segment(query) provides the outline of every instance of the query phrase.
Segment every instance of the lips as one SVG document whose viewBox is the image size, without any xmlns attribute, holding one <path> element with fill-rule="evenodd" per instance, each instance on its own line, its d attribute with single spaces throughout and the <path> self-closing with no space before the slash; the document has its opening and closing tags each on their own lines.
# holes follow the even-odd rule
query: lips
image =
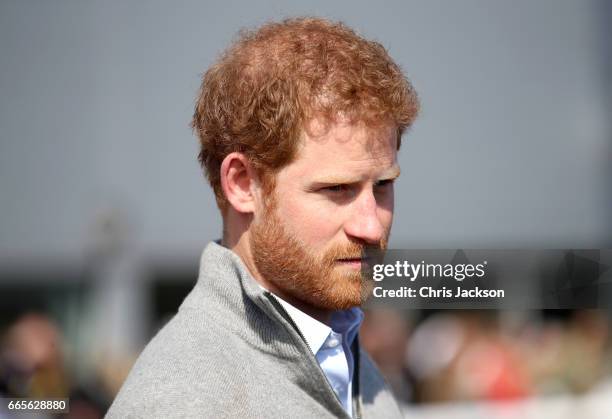
<svg viewBox="0 0 612 419">
<path fill-rule="evenodd" d="M 347 262 L 352 263 L 361 262 L 362 260 L 362 258 L 361 257 L 358 257 L 354 258 L 344 258 L 336 259 L 340 262 Z"/>
<path fill-rule="evenodd" d="M 336 259 L 336 263 L 340 264 L 342 266 L 349 266 L 353 268 L 362 269 L 366 269 L 369 264 L 369 258 L 363 257 L 356 257 L 354 258 L 342 258 Z"/>
</svg>

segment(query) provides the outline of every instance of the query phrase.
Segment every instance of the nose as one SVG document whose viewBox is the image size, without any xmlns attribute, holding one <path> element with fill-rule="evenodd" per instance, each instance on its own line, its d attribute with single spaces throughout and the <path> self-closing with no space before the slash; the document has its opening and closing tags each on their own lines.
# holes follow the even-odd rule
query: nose
<svg viewBox="0 0 612 419">
<path fill-rule="evenodd" d="M 345 233 L 351 237 L 359 241 L 365 242 L 369 244 L 377 244 L 384 238 L 385 229 L 379 216 L 378 205 L 372 190 L 362 190 L 358 197 L 352 203 L 351 213 L 344 225 Z"/>
</svg>

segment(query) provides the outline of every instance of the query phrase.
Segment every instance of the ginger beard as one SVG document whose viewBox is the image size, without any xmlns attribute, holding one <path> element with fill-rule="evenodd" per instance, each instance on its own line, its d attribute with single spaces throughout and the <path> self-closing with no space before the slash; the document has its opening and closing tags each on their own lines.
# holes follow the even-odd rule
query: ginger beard
<svg viewBox="0 0 612 419">
<path fill-rule="evenodd" d="M 344 266 L 338 259 L 362 258 L 365 248 L 385 249 L 389 233 L 385 233 L 383 240 L 376 245 L 368 245 L 351 242 L 331 246 L 328 250 L 318 253 L 312 250 L 297 237 L 289 233 L 277 213 L 277 204 L 274 191 L 269 194 L 263 215 L 258 222 L 254 221 L 251 228 L 250 241 L 251 252 L 256 268 L 261 275 L 285 294 L 319 309 L 334 310 L 343 310 L 363 304 L 370 294 L 373 287 L 373 281 L 363 277 L 360 270 Z"/>
</svg>

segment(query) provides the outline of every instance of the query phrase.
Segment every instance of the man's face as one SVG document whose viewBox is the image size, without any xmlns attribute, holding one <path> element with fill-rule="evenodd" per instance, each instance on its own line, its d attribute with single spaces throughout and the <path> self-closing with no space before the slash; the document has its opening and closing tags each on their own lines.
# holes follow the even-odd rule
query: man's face
<svg viewBox="0 0 612 419">
<path fill-rule="evenodd" d="M 362 304 L 368 292 L 362 283 L 360 271 L 363 247 L 385 248 L 392 222 L 394 201 L 393 180 L 398 176 L 396 127 L 391 124 L 369 129 L 363 124 L 334 123 L 322 134 L 304 133 L 296 159 L 277 173 L 275 190 L 255 216 L 250 235 L 251 252 L 259 273 L 286 295 L 315 307 L 330 310 L 345 309 Z"/>
</svg>

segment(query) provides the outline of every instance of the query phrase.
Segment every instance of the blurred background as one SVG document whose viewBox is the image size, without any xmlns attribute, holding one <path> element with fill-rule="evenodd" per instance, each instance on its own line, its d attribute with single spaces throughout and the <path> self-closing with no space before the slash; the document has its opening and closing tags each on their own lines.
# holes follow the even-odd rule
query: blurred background
<svg viewBox="0 0 612 419">
<path fill-rule="evenodd" d="M 213 196 L 197 163 L 198 144 L 188 125 L 201 75 L 240 29 L 294 15 L 316 15 L 340 20 L 385 45 L 410 78 L 421 97 L 423 114 L 405 137 L 400 155 L 402 175 L 396 187 L 396 213 L 390 248 L 611 248 L 612 238 L 612 3 L 604 0 L 475 1 L 315 2 L 178 1 L 84 1 L 0 0 L 0 395 L 18 397 L 72 397 L 70 417 L 93 418 L 103 415 L 143 346 L 172 315 L 195 283 L 200 252 L 208 242 L 221 236 L 221 226 Z M 360 335 L 405 407 L 407 418 L 574 417 L 612 418 L 612 365 L 610 314 L 602 311 L 383 311 L 369 312 Z"/>
</svg>

